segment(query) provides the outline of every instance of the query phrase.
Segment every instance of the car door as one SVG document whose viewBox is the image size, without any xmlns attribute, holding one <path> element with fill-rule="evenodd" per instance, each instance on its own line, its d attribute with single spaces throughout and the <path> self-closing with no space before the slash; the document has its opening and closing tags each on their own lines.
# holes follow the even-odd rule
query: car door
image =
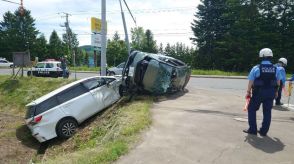
<svg viewBox="0 0 294 164">
<path fill-rule="evenodd" d="M 103 80 L 100 79 L 102 78 L 93 78 L 88 80 L 84 82 L 83 81 L 83 85 L 88 89 L 95 101 L 95 109 L 94 113 L 96 113 L 100 111 L 105 108 L 105 103 L 103 101 L 103 92 L 101 86 L 105 85 L 104 84 Z"/>
<path fill-rule="evenodd" d="M 63 111 L 66 115 L 75 117 L 79 122 L 81 122 L 86 119 L 93 115 L 97 110 L 96 105 L 97 107 L 96 101 L 91 94 L 88 89 L 84 87 L 81 83 L 78 84 L 64 91 L 57 95 L 57 98 L 61 105 L 61 107 Z"/>
<path fill-rule="evenodd" d="M 119 93 L 119 86 L 117 86 L 116 79 L 114 78 L 103 78 L 104 82 L 105 80 L 105 85 L 102 86 L 101 89 L 103 91 L 102 96 L 103 94 L 103 101 L 106 107 L 111 105 L 115 102 L 120 98 Z"/>
<path fill-rule="evenodd" d="M 35 70 L 37 75 L 43 75 L 44 73 L 44 68 L 46 64 L 44 63 L 37 63 L 36 67 L 35 65 Z"/>
</svg>

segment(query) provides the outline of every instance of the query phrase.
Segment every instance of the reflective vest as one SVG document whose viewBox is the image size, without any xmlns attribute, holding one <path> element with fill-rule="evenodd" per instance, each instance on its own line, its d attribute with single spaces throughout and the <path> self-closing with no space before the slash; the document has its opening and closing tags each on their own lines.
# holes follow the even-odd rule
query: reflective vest
<svg viewBox="0 0 294 164">
<path fill-rule="evenodd" d="M 277 80 L 276 75 L 277 67 L 272 64 L 260 64 L 259 67 L 260 72 L 260 76 L 259 77 L 255 79 L 253 84 L 254 88 L 265 88 L 263 89 L 275 88 L 277 85 Z"/>
</svg>

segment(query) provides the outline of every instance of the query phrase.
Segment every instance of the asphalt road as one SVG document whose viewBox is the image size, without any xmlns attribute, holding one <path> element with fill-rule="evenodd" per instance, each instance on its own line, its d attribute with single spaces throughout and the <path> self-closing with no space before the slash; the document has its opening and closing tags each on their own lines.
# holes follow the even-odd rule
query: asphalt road
<svg viewBox="0 0 294 164">
<path fill-rule="evenodd" d="M 248 135 L 241 131 L 248 128 L 247 117 L 247 113 L 242 110 L 245 102 L 244 97 L 247 81 L 248 80 L 190 78 L 192 80 L 188 83 L 186 92 L 174 94 L 160 99 L 154 104 L 151 110 L 152 116 L 152 125 L 143 135 L 143 139 L 126 155 L 120 158 L 116 163 L 121 164 L 130 164 L 128 163 L 141 164 L 149 163 L 156 164 L 176 164 L 180 163 L 191 164 L 250 164 L 254 163 L 281 164 L 294 164 L 294 159 L 293 155 L 294 149 L 293 139 L 294 135 L 294 111 L 289 111 L 279 107 L 274 107 L 272 114 L 272 123 L 267 137 Z M 262 120 L 262 110 L 257 111 L 257 119 L 258 127 L 260 127 Z"/>
</svg>

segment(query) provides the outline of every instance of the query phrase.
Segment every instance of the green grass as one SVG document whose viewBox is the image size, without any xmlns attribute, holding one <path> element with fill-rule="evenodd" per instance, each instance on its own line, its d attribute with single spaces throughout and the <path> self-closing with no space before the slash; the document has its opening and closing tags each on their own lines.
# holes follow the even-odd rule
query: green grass
<svg viewBox="0 0 294 164">
<path fill-rule="evenodd" d="M 108 109 L 106 113 L 101 116 L 103 118 L 98 118 L 98 123 L 91 123 L 90 127 L 86 127 L 92 129 L 89 134 L 85 136 L 85 132 L 80 132 L 72 138 L 72 142 L 75 150 L 71 153 L 61 153 L 65 151 L 55 147 L 55 158 L 45 159 L 45 163 L 90 163 L 110 163 L 118 159 L 122 155 L 126 154 L 130 149 L 135 141 L 139 140 L 139 135 L 142 130 L 149 126 L 151 122 L 151 118 L 149 109 L 153 101 L 150 97 L 137 97 L 133 102 L 128 102 L 124 99 L 122 100 L 116 105 L 110 109 Z"/>
<path fill-rule="evenodd" d="M 72 80 L 67 80 L 59 78 L 60 79 L 46 78 L 41 78 L 31 77 L 33 78 L 27 77 L 19 78 L 16 80 L 11 79 L 9 76 L 0 76 L 0 112 L 11 113 L 17 114 L 23 116 L 25 112 L 24 108 L 25 108 L 26 103 L 27 104 L 33 100 L 38 98 L 43 95 L 57 88 L 70 82 Z"/>
<path fill-rule="evenodd" d="M 74 70 L 79 71 L 97 71 L 95 72 L 100 71 L 100 67 L 93 67 L 83 66 L 79 66 L 77 67 L 73 68 L 75 67 L 70 67 L 69 70 L 72 71 L 76 71 Z"/>
<path fill-rule="evenodd" d="M 205 70 L 197 69 L 193 69 L 191 74 L 194 75 L 212 75 L 227 76 L 247 76 L 248 74 L 249 73 L 239 72 L 228 72 L 217 70 Z"/>
<path fill-rule="evenodd" d="M 36 163 L 40 162 L 49 163 L 110 163 L 116 160 L 122 155 L 126 154 L 131 149 L 135 142 L 139 140 L 141 132 L 150 125 L 151 121 L 150 108 L 153 101 L 152 97 L 144 96 L 138 96 L 130 102 L 125 98 L 123 98 L 117 103 L 97 116 L 85 122 L 75 136 L 65 141 L 61 141 L 57 139 L 54 143 L 50 144 L 46 151 L 46 155 L 40 155 L 36 154 L 29 157 Z M 0 76 L 0 114 L 8 114 L 14 118 L 10 121 L 6 121 L 4 125 L 4 131 L 1 132 L 0 139 L 17 139 L 16 137 L 27 145 L 33 144 L 34 140 L 30 132 L 23 122 L 23 117 L 25 113 L 25 105 L 35 99 L 61 86 L 71 82 L 71 80 L 48 78 L 38 78 L 34 77 L 30 78 L 24 77 L 17 80 L 11 80 L 9 76 Z"/>
</svg>

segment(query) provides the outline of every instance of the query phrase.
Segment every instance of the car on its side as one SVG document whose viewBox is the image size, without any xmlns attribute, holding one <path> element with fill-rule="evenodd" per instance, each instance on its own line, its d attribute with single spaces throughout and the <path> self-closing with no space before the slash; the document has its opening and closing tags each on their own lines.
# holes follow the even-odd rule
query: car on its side
<svg viewBox="0 0 294 164">
<path fill-rule="evenodd" d="M 61 68 L 61 62 L 59 61 L 45 61 L 41 62 L 38 62 L 32 69 L 27 71 L 27 76 L 47 77 L 56 77 L 54 78 L 62 77 L 63 73 L 62 69 Z M 69 72 L 69 71 L 66 67 L 66 77 L 68 78 L 70 73 Z"/>
<path fill-rule="evenodd" d="M 1 58 L 0 56 L 0 67 L 8 67 L 12 68 L 14 64 L 11 62 L 10 62 L 4 58 Z"/>
<path fill-rule="evenodd" d="M 61 87 L 37 99 L 26 105 L 27 110 L 26 112 L 25 121 L 33 136 L 40 142 L 46 141 L 56 137 L 64 138 L 68 138 L 74 135 L 78 125 L 90 117 L 108 107 L 120 99 L 119 88 L 121 84 L 121 77 L 107 76 L 96 76 L 76 81 Z"/>
<path fill-rule="evenodd" d="M 126 92 L 126 91 L 130 92 L 145 91 L 156 95 L 178 91 L 184 89 L 190 79 L 191 71 L 189 66 L 183 62 L 177 59 L 170 57 L 166 55 L 158 54 L 147 53 L 138 51 L 133 51 L 129 57 L 125 66 L 124 70 L 123 75 L 122 91 Z"/>
<path fill-rule="evenodd" d="M 115 67 L 112 67 L 107 70 L 107 75 L 111 76 L 118 75 L 122 75 L 123 69 L 125 65 L 125 62 L 121 63 Z"/>
</svg>

